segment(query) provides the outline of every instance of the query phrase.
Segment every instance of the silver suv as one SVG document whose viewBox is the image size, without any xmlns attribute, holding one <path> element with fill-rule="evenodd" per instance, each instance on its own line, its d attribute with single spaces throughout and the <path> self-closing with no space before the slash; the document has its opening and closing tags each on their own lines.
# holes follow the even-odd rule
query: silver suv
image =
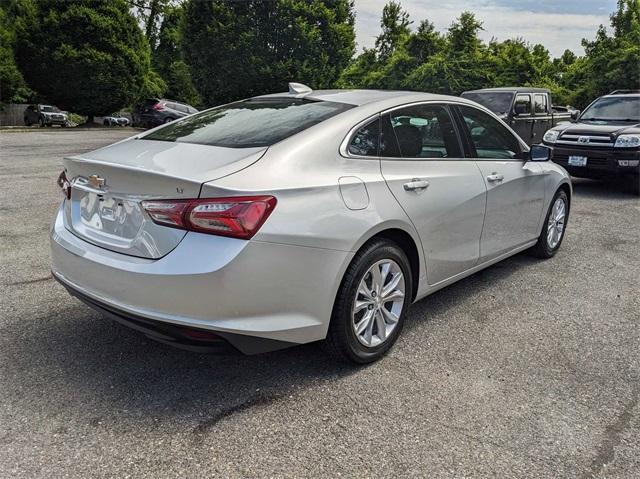
<svg viewBox="0 0 640 479">
<path fill-rule="evenodd" d="M 25 109 L 24 116 L 24 122 L 26 126 L 30 126 L 34 124 L 39 123 L 41 127 L 56 125 L 60 125 L 62 127 L 66 127 L 68 124 L 68 118 L 67 114 L 63 112 L 56 107 L 51 105 L 33 104 L 35 105 L 30 105 Z"/>
</svg>

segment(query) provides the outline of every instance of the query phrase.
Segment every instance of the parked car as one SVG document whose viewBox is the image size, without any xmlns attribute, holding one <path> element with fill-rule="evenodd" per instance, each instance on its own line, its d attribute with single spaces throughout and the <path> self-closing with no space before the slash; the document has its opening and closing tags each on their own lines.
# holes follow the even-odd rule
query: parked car
<svg viewBox="0 0 640 479">
<path fill-rule="evenodd" d="M 133 122 L 134 126 L 139 126 L 145 128 L 151 128 L 197 112 L 199 111 L 190 105 L 172 100 L 162 99 L 150 99 L 145 101 L 134 109 L 133 116 Z"/>
<path fill-rule="evenodd" d="M 96 151 L 66 158 L 59 182 L 65 196 L 51 229 L 53 274 L 72 294 L 111 317 L 161 341 L 189 348 L 215 348 L 227 343 L 244 353 L 256 353 L 324 339 L 337 356 L 360 363 L 376 360 L 392 346 L 399 335 L 410 304 L 458 280 L 521 251 L 530 250 L 541 258 L 551 258 L 561 246 L 570 208 L 571 186 L 567 171 L 548 160 L 550 149 L 539 144 L 530 148 L 492 112 L 466 99 L 412 92 L 353 90 L 316 91 L 294 83 L 288 93 L 260 96 L 214 108 Z"/>
<path fill-rule="evenodd" d="M 465 92 L 460 96 L 481 104 L 495 113 L 504 121 L 529 145 L 541 142 L 544 134 L 548 129 L 560 123 L 569 121 L 579 116 L 579 111 L 568 107 L 560 107 L 552 106 L 550 90 L 541 88 L 519 87 L 511 87 L 509 88 L 492 88 Z"/>
<path fill-rule="evenodd" d="M 117 112 L 103 118 L 103 122 L 104 126 L 120 126 L 124 127 L 129 125 L 129 119 L 124 116 L 118 112 Z"/>
<path fill-rule="evenodd" d="M 63 127 L 66 127 L 68 123 L 68 115 L 57 108 L 57 107 L 49 105 L 34 104 L 27 107 L 24 112 L 24 122 L 27 127 L 39 123 L 42 127 L 55 125 L 59 125 Z"/>
<path fill-rule="evenodd" d="M 563 166 L 572 176 L 599 179 L 611 179 L 630 180 L 636 191 L 640 192 L 640 90 L 618 90 L 597 99 L 591 103 L 574 123 L 559 125 L 547 131 L 544 137 L 544 144 L 553 148 L 553 161 Z"/>
</svg>

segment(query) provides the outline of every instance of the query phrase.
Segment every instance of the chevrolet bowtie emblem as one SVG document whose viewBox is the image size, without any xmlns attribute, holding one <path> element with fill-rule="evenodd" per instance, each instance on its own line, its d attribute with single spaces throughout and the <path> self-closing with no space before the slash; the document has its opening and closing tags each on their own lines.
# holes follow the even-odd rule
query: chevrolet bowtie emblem
<svg viewBox="0 0 640 479">
<path fill-rule="evenodd" d="M 97 175 L 93 175 L 89 176 L 88 180 L 91 185 L 96 188 L 102 188 L 105 184 L 105 179 L 100 177 Z"/>
</svg>

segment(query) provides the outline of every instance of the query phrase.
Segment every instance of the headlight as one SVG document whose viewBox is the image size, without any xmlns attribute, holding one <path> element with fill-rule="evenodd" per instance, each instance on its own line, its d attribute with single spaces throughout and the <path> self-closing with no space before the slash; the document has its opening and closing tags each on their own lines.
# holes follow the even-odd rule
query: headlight
<svg viewBox="0 0 640 479">
<path fill-rule="evenodd" d="M 548 130 L 544 135 L 543 137 L 543 141 L 549 143 L 555 143 L 557 140 L 560 133 L 558 130 Z"/>
<path fill-rule="evenodd" d="M 619 148 L 631 148 L 640 147 L 640 135 L 636 134 L 621 134 L 616 140 L 614 147 Z"/>
</svg>

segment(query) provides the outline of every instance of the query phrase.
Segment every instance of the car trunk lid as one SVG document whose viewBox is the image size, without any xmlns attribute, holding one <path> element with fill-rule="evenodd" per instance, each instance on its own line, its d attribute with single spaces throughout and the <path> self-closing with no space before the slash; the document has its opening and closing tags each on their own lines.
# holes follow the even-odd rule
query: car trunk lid
<svg viewBox="0 0 640 479">
<path fill-rule="evenodd" d="M 65 225 L 71 232 L 93 244 L 120 253 L 147 258 L 160 258 L 177 246 L 187 232 L 155 224 L 141 207 L 142 200 L 159 199 L 187 199 L 198 198 L 202 184 L 231 174 L 257 161 L 265 152 L 267 148 L 229 148 L 173 142 L 153 141 L 141 139 L 130 139 L 83 155 L 63 159 L 65 173 L 72 185 L 70 197 L 65 203 Z"/>
</svg>

